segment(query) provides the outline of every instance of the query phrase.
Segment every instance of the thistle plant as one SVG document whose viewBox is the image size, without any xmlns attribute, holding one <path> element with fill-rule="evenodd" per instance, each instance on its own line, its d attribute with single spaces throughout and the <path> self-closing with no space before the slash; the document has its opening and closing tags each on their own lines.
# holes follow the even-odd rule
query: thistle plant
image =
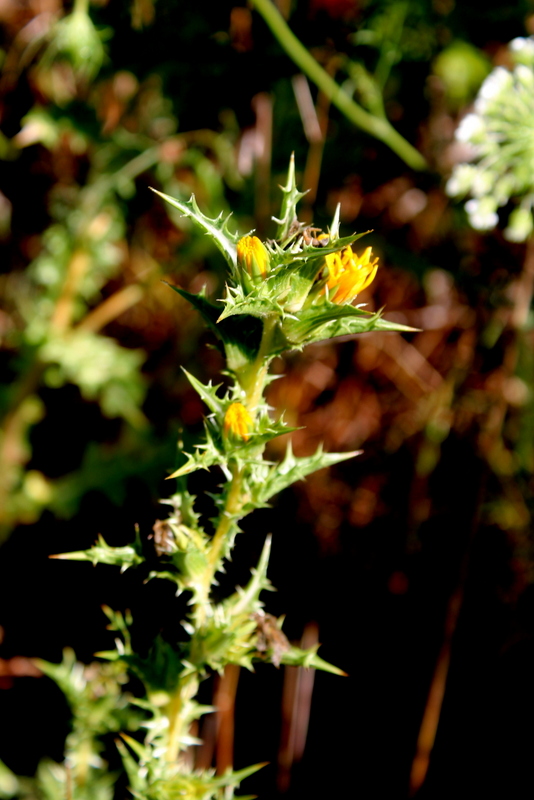
<svg viewBox="0 0 534 800">
<path fill-rule="evenodd" d="M 231 798 L 241 781 L 263 765 L 217 775 L 212 770 L 196 771 L 187 750 L 199 741 L 191 733 L 192 722 L 214 710 L 196 700 L 200 681 L 232 664 L 252 670 L 255 662 L 311 667 L 341 676 L 343 671 L 320 658 L 315 647 L 304 649 L 291 645 L 281 630 L 283 620 L 266 613 L 261 595 L 271 587 L 267 576 L 271 537 L 267 537 L 258 563 L 247 585 L 220 600 L 213 595 L 218 575 L 233 551 L 242 520 L 256 509 L 265 508 L 277 493 L 318 469 L 352 458 L 356 453 L 326 453 L 320 448 L 311 456 L 295 457 L 290 444 L 281 463 L 273 463 L 263 456 L 267 442 L 291 430 L 281 417 L 275 418 L 264 397 L 273 357 L 331 337 L 374 331 L 410 331 L 352 303 L 373 279 L 379 266 L 369 246 L 358 256 L 353 246 L 363 234 L 339 237 L 339 208 L 327 232 L 306 227 L 297 220 L 296 205 L 303 194 L 296 189 L 294 166 L 291 161 L 275 238 L 263 242 L 252 233 L 242 236 L 231 232 L 228 218 L 210 219 L 201 212 L 193 196 L 186 202 L 156 193 L 199 226 L 216 244 L 229 268 L 224 298 L 213 303 L 203 291 L 196 295 L 176 286 L 171 288 L 193 305 L 218 339 L 226 358 L 225 385 L 202 384 L 193 374 L 185 374 L 207 408 L 202 439 L 190 453 L 180 453 L 180 464 L 168 478 L 177 480 L 177 491 L 163 502 L 169 511 L 167 519 L 157 521 L 149 538 L 142 530 L 131 545 L 112 548 L 101 538 L 90 550 L 60 554 L 57 558 L 115 565 L 124 570 L 145 564 L 149 546 L 158 561 L 149 578 L 169 581 L 188 598 L 189 613 L 183 623 L 183 642 L 157 637 L 147 655 L 134 650 L 130 633 L 131 619 L 107 609 L 111 629 L 116 632 L 116 649 L 97 654 L 105 663 L 85 669 L 102 670 L 114 702 L 98 706 L 110 711 L 84 738 L 77 721 L 70 738 L 69 769 L 57 772 L 57 791 L 48 793 L 62 798 L 61 780 L 75 783 L 74 797 L 108 796 L 109 786 L 96 744 L 99 732 L 118 730 L 124 715 L 124 673 L 129 672 L 141 680 L 145 695 L 129 701 L 135 712 L 129 717 L 117 743 L 134 797 L 158 800 L 165 798 Z M 41 664 L 43 669 L 60 680 L 73 704 L 75 719 L 83 719 L 83 704 L 92 684 L 83 669 L 69 661 L 61 667 Z M 217 512 L 215 520 L 204 520 L 187 485 L 187 477 L 199 470 L 214 470 L 221 478 L 220 490 L 214 497 Z M 86 748 L 81 779 L 79 741 Z"/>
<path fill-rule="evenodd" d="M 452 196 L 461 197 L 471 194 L 465 205 L 471 226 L 479 230 L 492 230 L 499 223 L 498 210 L 511 202 L 513 206 L 510 212 L 504 235 L 509 241 L 524 242 L 530 237 L 534 229 L 532 212 L 534 200 L 534 38 L 519 37 L 510 42 L 509 50 L 513 65 L 511 71 L 501 66 L 495 68 L 482 84 L 472 112 L 464 117 L 456 131 L 456 139 L 468 146 L 468 158 L 455 167 L 447 185 L 447 192 Z"/>
</svg>

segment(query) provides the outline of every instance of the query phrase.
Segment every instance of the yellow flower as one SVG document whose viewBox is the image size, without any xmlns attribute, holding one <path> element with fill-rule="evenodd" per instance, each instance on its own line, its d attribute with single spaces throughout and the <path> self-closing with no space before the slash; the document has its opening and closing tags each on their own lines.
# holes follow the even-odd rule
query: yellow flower
<svg viewBox="0 0 534 800">
<path fill-rule="evenodd" d="M 238 265 L 247 272 L 251 277 L 265 277 L 269 269 L 269 255 L 265 247 L 259 238 L 255 236 L 245 236 L 238 241 L 237 248 L 237 255 Z"/>
<path fill-rule="evenodd" d="M 247 441 L 249 437 L 249 431 L 253 424 L 252 417 L 244 405 L 239 402 L 230 404 L 225 414 L 223 428 L 225 436 L 232 434 Z"/>
<path fill-rule="evenodd" d="M 330 299 L 334 302 L 340 304 L 351 301 L 373 281 L 378 268 L 378 258 L 372 259 L 372 248 L 368 247 L 360 257 L 355 254 L 349 245 L 337 253 L 330 254 L 325 256 L 327 266 L 329 274 L 327 284 Z"/>
</svg>

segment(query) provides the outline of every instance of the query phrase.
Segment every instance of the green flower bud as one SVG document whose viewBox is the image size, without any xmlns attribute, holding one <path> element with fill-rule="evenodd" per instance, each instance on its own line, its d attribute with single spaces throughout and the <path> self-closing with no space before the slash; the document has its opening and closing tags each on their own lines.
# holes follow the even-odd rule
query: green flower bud
<svg viewBox="0 0 534 800">
<path fill-rule="evenodd" d="M 517 242 L 523 242 L 531 235 L 534 229 L 534 222 L 531 210 L 524 208 L 518 208 L 511 212 L 509 219 L 508 226 L 504 231 L 504 236 L 508 241 Z"/>
<path fill-rule="evenodd" d="M 534 67 L 534 40 L 532 37 L 526 38 L 522 37 L 518 37 L 510 42 L 510 49 L 514 60 L 516 64 L 523 64 L 529 67 Z"/>
<path fill-rule="evenodd" d="M 477 230 L 490 230 L 496 226 L 498 222 L 498 217 L 496 211 L 497 205 L 492 197 L 485 197 L 481 199 L 471 199 L 465 204 L 465 208 L 468 214 L 470 224 Z"/>
<path fill-rule="evenodd" d="M 446 191 L 449 196 L 456 197 L 460 197 L 468 193 L 473 183 L 475 175 L 477 171 L 475 166 L 471 164 L 459 164 L 454 170 L 446 185 Z"/>
<path fill-rule="evenodd" d="M 270 258 L 267 250 L 259 238 L 255 236 L 245 236 L 238 241 L 237 246 L 237 262 L 241 275 L 244 289 L 250 292 L 255 280 L 266 278 L 270 268 Z"/>
<path fill-rule="evenodd" d="M 493 184 L 492 194 L 499 206 L 504 206 L 512 195 L 518 191 L 518 183 L 515 176 L 508 174 L 504 174 Z"/>
<path fill-rule="evenodd" d="M 483 171 L 479 169 L 474 176 L 471 188 L 471 192 L 475 198 L 481 198 L 491 193 L 495 182 L 495 176 L 492 171 L 488 170 Z"/>
<path fill-rule="evenodd" d="M 52 30 L 53 38 L 43 57 L 44 66 L 57 59 L 61 59 L 69 61 L 78 77 L 83 80 L 90 81 L 95 78 L 101 67 L 105 56 L 105 52 L 101 36 L 93 24 L 85 8 L 85 3 L 79 1 L 75 6 L 73 12 L 59 21 Z"/>
</svg>

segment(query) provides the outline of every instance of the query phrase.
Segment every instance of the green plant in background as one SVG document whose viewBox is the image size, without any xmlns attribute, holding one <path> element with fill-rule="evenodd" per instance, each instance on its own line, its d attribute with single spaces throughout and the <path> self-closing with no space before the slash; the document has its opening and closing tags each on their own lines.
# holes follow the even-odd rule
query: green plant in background
<svg viewBox="0 0 534 800">
<path fill-rule="evenodd" d="M 140 349 L 131 349 L 103 332 L 106 326 L 138 303 L 150 297 L 161 276 L 159 265 L 134 241 L 137 231 L 128 229 L 129 206 L 137 191 L 136 178 L 151 170 L 155 180 L 169 192 L 187 191 L 176 175 L 178 165 L 191 171 L 206 203 L 224 207 L 224 183 L 239 189 L 240 179 L 233 163 L 231 136 L 206 130 L 180 135 L 170 101 L 162 93 L 159 80 L 150 77 L 140 83 L 132 73 L 120 70 L 107 79 L 98 80 L 106 55 L 101 35 L 89 17 L 87 0 L 77 0 L 71 13 L 58 20 L 51 18 L 50 28 L 28 46 L 24 59 L 34 58 L 30 75 L 36 87 L 37 102 L 23 118 L 21 130 L 7 142 L 6 158 L 21 158 L 26 148 L 41 147 L 43 161 L 49 165 L 55 179 L 46 201 L 49 221 L 26 268 L 2 277 L 0 288 L 9 322 L 3 331 L 2 346 L 17 377 L 2 387 L 0 399 L 0 542 L 17 523 L 33 523 L 47 507 L 63 518 L 72 514 L 86 490 L 100 488 L 116 501 L 124 495 L 124 479 L 110 474 L 110 451 L 93 446 L 78 471 L 53 481 L 39 470 L 25 467 L 31 459 L 31 428 L 47 415 L 40 388 L 59 388 L 67 384 L 78 386 L 83 399 L 97 403 L 103 416 L 124 420 L 113 457 L 129 462 L 128 472 L 165 458 L 142 410 L 147 382 L 141 371 L 147 355 Z"/>
<path fill-rule="evenodd" d="M 438 54 L 434 60 L 433 71 L 443 82 L 447 99 L 451 109 L 457 111 L 473 100 L 482 82 L 491 70 L 491 63 L 485 54 L 470 43 L 460 40 L 455 40 Z"/>
<path fill-rule="evenodd" d="M 379 36 L 381 55 L 375 74 L 371 75 L 361 63 L 348 62 L 349 81 L 340 86 L 315 59 L 294 34 L 271 0 L 252 0 L 252 4 L 262 17 L 281 46 L 300 69 L 355 126 L 386 144 L 412 169 L 421 170 L 427 167 L 425 159 L 391 124 L 386 117 L 382 94 L 390 69 L 399 58 L 398 52 L 398 40 L 402 31 L 408 5 L 396 4 L 392 9 L 383 40 Z M 360 104 L 353 99 L 355 88 L 360 94 Z"/>
<path fill-rule="evenodd" d="M 510 213 L 504 235 L 509 241 L 524 242 L 530 237 L 534 228 L 532 213 L 534 202 L 534 146 L 533 142 L 534 120 L 534 39 L 518 37 L 511 42 L 509 50 L 515 66 L 510 70 L 500 66 L 495 68 L 482 84 L 472 112 L 465 116 L 457 130 L 456 139 L 467 146 L 468 157 L 464 162 L 456 165 L 447 185 L 447 192 L 454 197 L 471 196 L 465 206 L 471 225 L 478 230 L 491 230 L 497 226 L 499 219 L 497 211 L 511 202 L 515 205 Z"/>
<path fill-rule="evenodd" d="M 269 536 L 249 583 L 221 600 L 213 598 L 216 577 L 232 553 L 242 519 L 257 509 L 266 507 L 275 494 L 318 469 L 352 458 L 356 453 L 325 453 L 321 448 L 308 457 L 295 457 L 289 444 L 282 463 L 272 463 L 263 456 L 267 442 L 292 430 L 281 418 L 273 419 L 263 394 L 270 381 L 269 366 L 276 355 L 339 335 L 376 331 L 411 330 L 351 304 L 375 276 L 378 264 L 369 247 L 359 256 L 352 248 L 362 234 L 339 237 L 338 210 L 329 231 L 321 234 L 297 221 L 296 206 L 302 195 L 297 189 L 291 162 L 275 239 L 263 242 L 252 234 L 242 237 L 230 231 L 227 217 L 208 218 L 201 212 L 193 196 L 187 203 L 160 195 L 207 233 L 224 256 L 229 271 L 225 296 L 214 304 L 203 291 L 196 295 L 172 286 L 195 307 L 220 341 L 226 357 L 226 386 L 205 385 L 189 373 L 187 377 L 207 408 L 203 438 L 191 453 L 181 453 L 181 463 L 169 478 L 178 478 L 178 489 L 166 502 L 170 515 L 154 525 L 154 547 L 158 560 L 149 577 L 173 582 L 178 593 L 187 592 L 190 609 L 180 641 L 157 637 L 148 653 L 136 653 L 130 634 L 131 618 L 107 610 L 111 629 L 117 633 L 116 649 L 98 654 L 105 664 L 83 668 L 67 652 L 63 665 L 40 664 L 41 668 L 59 683 L 73 709 L 74 722 L 64 765 L 44 765 L 32 790 L 47 797 L 109 798 L 111 784 L 106 764 L 102 762 L 100 736 L 111 731 L 122 731 L 117 743 L 132 793 L 138 798 L 231 798 L 238 784 L 262 765 L 220 775 L 195 769 L 188 749 L 199 741 L 191 733 L 191 723 L 212 710 L 196 700 L 200 681 L 232 664 L 252 669 L 255 661 L 318 668 L 341 676 L 342 671 L 318 657 L 315 646 L 307 650 L 292 646 L 281 631 L 282 621 L 265 612 L 260 594 L 271 588 L 267 575 L 270 547 Z M 57 558 L 115 565 L 124 570 L 144 564 L 146 548 L 138 535 L 133 545 L 110 548 L 102 538 L 89 550 L 62 554 Z M 215 497 L 216 518 L 209 522 L 201 518 L 186 484 L 188 474 L 216 467 L 224 481 Z M 144 695 L 133 700 L 121 690 L 127 670 L 143 684 Z M 101 696 L 93 697 L 96 679 Z"/>
<path fill-rule="evenodd" d="M 65 62 L 71 65 L 77 80 L 84 82 L 89 81 L 96 77 L 105 58 L 103 39 L 107 32 L 99 32 L 93 24 L 89 14 L 89 0 L 75 0 L 72 13 L 59 20 L 51 29 L 50 42 L 42 58 L 41 67 L 48 68 L 55 62 Z"/>
<path fill-rule="evenodd" d="M 489 519 L 507 529 L 521 526 L 529 513 L 515 482 L 524 474 L 532 474 L 534 467 L 534 451 L 532 445 L 532 428 L 534 416 L 534 388 L 532 382 L 532 329 L 531 308 L 534 286 L 534 37 L 517 37 L 508 44 L 512 68 L 496 67 L 483 82 L 475 101 L 473 111 L 462 118 L 455 139 L 466 147 L 466 160 L 455 166 L 446 187 L 448 194 L 455 197 L 471 196 L 464 205 L 471 227 L 481 231 L 493 231 L 504 218 L 508 221 L 502 235 L 510 242 L 526 244 L 523 264 L 518 274 L 511 274 L 501 306 L 485 329 L 482 338 L 485 347 L 493 347 L 505 329 L 509 331 L 501 376 L 516 391 L 508 396 L 504 392 L 482 449 L 492 471 L 502 484 L 502 497 L 489 503 Z"/>
</svg>

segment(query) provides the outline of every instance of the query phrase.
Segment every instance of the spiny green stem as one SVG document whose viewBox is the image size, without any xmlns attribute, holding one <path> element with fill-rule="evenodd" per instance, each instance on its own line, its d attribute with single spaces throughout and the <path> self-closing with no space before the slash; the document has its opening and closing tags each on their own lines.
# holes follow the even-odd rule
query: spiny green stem
<svg viewBox="0 0 534 800">
<path fill-rule="evenodd" d="M 166 710 L 166 715 L 169 720 L 169 735 L 166 754 L 166 760 L 170 762 L 175 762 L 180 750 L 180 743 L 185 722 L 184 716 L 184 706 L 196 693 L 198 689 L 198 680 L 196 674 L 188 674 L 185 678 L 179 681 L 177 688 L 170 700 Z"/>
<path fill-rule="evenodd" d="M 243 476 L 243 469 L 234 468 L 233 475 L 224 510 L 212 540 L 208 556 L 208 562 L 202 580 L 202 584 L 198 592 L 193 615 L 195 620 L 195 628 L 201 628 L 205 625 L 210 592 L 220 559 L 221 553 L 234 521 L 235 517 L 239 512 L 243 504 L 242 492 Z"/>
<path fill-rule="evenodd" d="M 404 30 L 405 21 L 409 8 L 409 3 L 399 3 L 391 6 L 391 10 L 388 17 L 384 40 L 380 49 L 380 54 L 374 75 L 375 79 L 381 90 L 383 90 L 392 68 L 397 59 L 397 55 Z"/>
<path fill-rule="evenodd" d="M 255 359 L 245 374 L 240 377 L 240 383 L 245 392 L 245 404 L 254 420 L 255 419 L 257 408 L 261 400 L 265 386 L 268 371 L 271 359 L 270 353 L 272 346 L 272 341 L 277 323 L 277 315 L 273 314 L 265 318 L 263 325 L 263 332 L 259 350 Z"/>
<path fill-rule="evenodd" d="M 191 643 L 191 661 L 195 664 L 197 657 L 201 662 L 202 637 L 209 611 L 210 594 L 216 572 L 220 564 L 222 553 L 238 517 L 246 501 L 243 489 L 246 467 L 240 467 L 234 463 L 231 468 L 232 476 L 223 512 L 213 537 L 208 555 L 208 562 L 198 589 L 192 614 L 195 630 Z M 254 420 L 264 391 L 271 356 L 272 342 L 277 322 L 276 314 L 264 319 L 262 339 L 258 353 L 245 375 L 240 378 L 240 383 L 245 395 L 244 402 Z M 166 757 L 168 761 L 175 762 L 180 750 L 180 744 L 186 722 L 185 706 L 195 693 L 198 682 L 198 673 L 192 673 L 180 681 L 167 706 L 166 715 L 169 720 L 169 734 Z M 199 674 L 203 667 L 199 666 Z"/>
<path fill-rule="evenodd" d="M 223 516 L 218 526 L 215 534 L 213 538 L 208 560 L 209 567 L 212 575 L 215 573 L 222 549 L 226 538 L 231 528 L 234 516 L 240 511 L 242 504 L 242 500 L 241 493 L 244 474 L 244 470 L 236 468 L 233 472 L 233 477 Z"/>
<path fill-rule="evenodd" d="M 423 156 L 398 133 L 387 120 L 371 115 L 358 105 L 330 76 L 310 54 L 291 30 L 283 18 L 270 0 L 252 0 L 252 4 L 261 15 L 282 47 L 294 62 L 303 72 L 351 122 L 364 131 L 382 141 L 387 145 L 410 167 L 417 170 L 427 169 L 427 163 Z"/>
<path fill-rule="evenodd" d="M 232 468 L 232 478 L 223 512 L 212 540 L 208 558 L 208 564 L 203 577 L 202 586 L 198 594 L 193 615 L 197 625 L 201 628 L 205 625 L 210 591 L 218 567 L 223 549 L 236 518 L 243 506 L 246 499 L 243 495 L 244 468 L 238 468 L 235 464 Z M 264 320 L 262 339 L 257 356 L 245 374 L 240 379 L 241 385 L 245 392 L 244 402 L 254 420 L 262 397 L 266 382 L 270 360 L 270 352 L 278 318 L 273 314 Z"/>
</svg>

